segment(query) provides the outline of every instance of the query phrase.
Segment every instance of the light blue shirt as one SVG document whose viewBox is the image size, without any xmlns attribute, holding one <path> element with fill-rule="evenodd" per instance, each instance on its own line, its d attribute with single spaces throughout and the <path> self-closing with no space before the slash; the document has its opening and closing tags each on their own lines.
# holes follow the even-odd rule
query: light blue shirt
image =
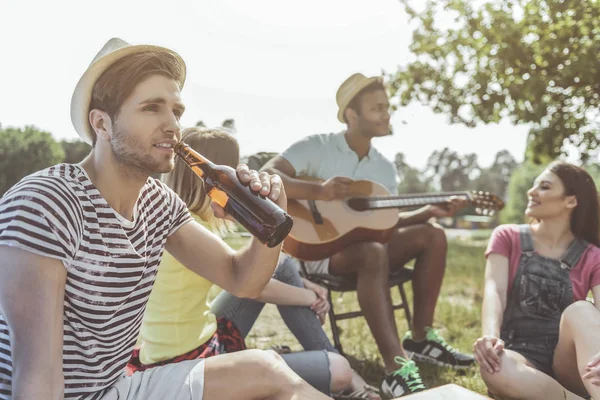
<svg viewBox="0 0 600 400">
<path fill-rule="evenodd" d="M 358 155 L 349 147 L 343 132 L 338 133 L 318 134 L 309 136 L 291 146 L 280 155 L 295 167 L 297 176 L 308 176 L 326 180 L 336 176 L 346 177 L 356 180 L 367 180 L 374 181 L 383 185 L 393 194 L 397 194 L 399 182 L 395 165 L 387 159 L 376 149 L 371 145 L 368 155 L 359 160 Z"/>
</svg>

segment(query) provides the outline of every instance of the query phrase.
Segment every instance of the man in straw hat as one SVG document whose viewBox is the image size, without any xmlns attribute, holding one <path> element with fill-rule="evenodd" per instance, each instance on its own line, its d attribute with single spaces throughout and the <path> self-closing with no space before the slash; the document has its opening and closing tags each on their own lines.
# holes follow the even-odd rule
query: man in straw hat
<svg viewBox="0 0 600 400">
<path fill-rule="evenodd" d="M 412 354 L 415 359 L 456 368 L 466 368 L 474 362 L 472 357 L 460 353 L 448 345 L 432 327 L 435 308 L 444 273 L 447 247 L 444 231 L 438 226 L 427 222 L 430 218 L 450 216 L 465 204 L 456 200 L 444 207 L 428 206 L 412 212 L 401 212 L 397 227 L 387 246 L 374 241 L 354 244 L 326 260 L 306 263 L 309 272 L 356 276 L 358 300 L 381 353 L 388 373 L 381 383 L 381 395 L 390 398 L 424 390 L 417 367 L 407 354 Z M 337 92 L 338 120 L 347 125 L 347 129 L 339 133 L 312 135 L 296 143 L 267 163 L 263 170 L 282 176 L 288 197 L 294 199 L 333 200 L 347 197 L 352 180 L 365 179 L 380 183 L 393 194 L 397 194 L 398 181 L 395 166 L 371 145 L 372 139 L 390 134 L 389 103 L 381 77 L 368 77 L 357 72 L 343 82 Z M 388 286 L 389 269 L 403 265 L 411 259 L 416 259 L 413 282 L 414 302 L 413 331 L 406 333 L 401 344 L 397 333 Z M 294 179 L 301 175 L 320 178 L 323 183 Z"/>
<path fill-rule="evenodd" d="M 0 384 L 0 399 L 213 399 L 267 398 L 271 399 L 328 398 L 308 385 L 290 370 L 275 353 L 255 350 L 168 365 L 126 377 L 123 373 L 137 338 L 145 307 L 165 247 L 187 267 L 239 296 L 253 297 L 259 294 L 273 273 L 279 256 L 279 248 L 270 249 L 255 240 L 245 249 L 235 252 L 192 219 L 184 203 L 171 189 L 149 176 L 170 171 L 174 164 L 174 146 L 181 138 L 179 120 L 184 110 L 180 95 L 186 76 L 185 63 L 177 53 L 163 47 L 129 44 L 119 39 L 110 39 L 96 56 L 77 84 L 71 102 L 71 118 L 76 131 L 94 149 L 80 164 L 60 164 L 26 177 L 7 192 L 0 202 Z M 286 208 L 286 197 L 279 177 L 250 171 L 245 165 L 237 169 L 239 179 Z M 215 213 L 224 217 L 223 209 L 215 208 Z"/>
</svg>

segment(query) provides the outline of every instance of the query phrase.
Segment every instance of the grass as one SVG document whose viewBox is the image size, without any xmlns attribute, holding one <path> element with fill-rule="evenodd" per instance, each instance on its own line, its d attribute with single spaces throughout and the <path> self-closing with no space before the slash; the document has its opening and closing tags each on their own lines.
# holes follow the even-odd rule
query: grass
<svg viewBox="0 0 600 400">
<path fill-rule="evenodd" d="M 434 326 L 452 346 L 462 351 L 470 352 L 474 341 L 481 335 L 480 320 L 483 291 L 484 253 L 487 235 L 476 235 L 472 240 L 450 240 L 446 273 L 436 311 Z M 378 386 L 383 375 L 382 361 L 368 327 L 362 317 L 349 320 L 341 321 L 339 325 L 342 331 L 341 340 L 352 366 L 371 384 Z M 266 349 L 274 345 L 286 344 L 296 351 L 303 350 L 280 318 L 275 306 L 268 305 L 247 337 L 247 347 Z M 422 364 L 420 368 L 422 377 L 428 388 L 450 383 L 455 383 L 475 392 L 485 394 L 486 390 L 476 367 L 460 372 Z M 355 293 L 338 294 L 334 292 L 333 299 L 337 310 L 358 309 Z M 406 320 L 401 312 L 396 312 L 396 320 L 400 336 L 407 330 Z M 412 288 L 407 283 L 405 287 L 410 304 L 412 297 Z M 227 241 L 237 247 L 245 240 Z M 324 327 L 330 338 L 332 338 L 328 321 Z M 397 291 L 393 290 L 394 300 L 400 300 Z"/>
</svg>

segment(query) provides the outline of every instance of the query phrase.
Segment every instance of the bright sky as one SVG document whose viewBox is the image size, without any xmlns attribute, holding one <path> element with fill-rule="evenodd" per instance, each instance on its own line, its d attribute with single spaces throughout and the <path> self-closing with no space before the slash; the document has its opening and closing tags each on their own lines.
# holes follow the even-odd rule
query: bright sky
<svg viewBox="0 0 600 400">
<path fill-rule="evenodd" d="M 72 90 L 86 67 L 108 39 L 117 36 L 133 44 L 158 44 L 174 49 L 187 61 L 188 75 L 183 97 L 188 109 L 182 121 L 187 127 L 202 119 L 210 126 L 220 125 L 225 118 L 235 118 L 242 154 L 248 154 L 263 150 L 280 151 L 308 134 L 340 131 L 345 127 L 336 120 L 335 92 L 343 80 L 356 71 L 375 76 L 383 70 L 390 72 L 409 59 L 410 26 L 397 0 L 307 0 L 300 1 L 261 0 L 83 1 L 79 0 L 43 1 L 20 0 L 0 3 L 0 46 L 3 55 L 0 67 L 0 122 L 5 126 L 22 126 L 30 124 L 51 132 L 56 138 L 78 138 L 70 122 L 69 107 Z M 477 153 L 482 166 L 489 166 L 498 150 L 508 149 L 518 160 L 522 160 L 525 147 L 527 127 L 505 123 L 472 129 L 448 124 L 445 116 L 433 114 L 427 107 L 412 105 L 393 114 L 394 136 L 375 140 L 374 145 L 391 160 L 397 152 L 405 152 L 409 164 L 422 168 L 433 150 L 449 147 L 461 153 Z"/>
</svg>

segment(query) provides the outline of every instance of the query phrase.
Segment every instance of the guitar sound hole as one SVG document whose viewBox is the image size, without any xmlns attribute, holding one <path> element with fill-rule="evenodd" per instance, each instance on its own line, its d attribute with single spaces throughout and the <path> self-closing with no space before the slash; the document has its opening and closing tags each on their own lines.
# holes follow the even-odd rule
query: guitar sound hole
<svg viewBox="0 0 600 400">
<path fill-rule="evenodd" d="M 356 211 L 364 211 L 368 209 L 369 201 L 367 198 L 354 197 L 347 200 L 347 203 L 350 208 Z"/>
</svg>

